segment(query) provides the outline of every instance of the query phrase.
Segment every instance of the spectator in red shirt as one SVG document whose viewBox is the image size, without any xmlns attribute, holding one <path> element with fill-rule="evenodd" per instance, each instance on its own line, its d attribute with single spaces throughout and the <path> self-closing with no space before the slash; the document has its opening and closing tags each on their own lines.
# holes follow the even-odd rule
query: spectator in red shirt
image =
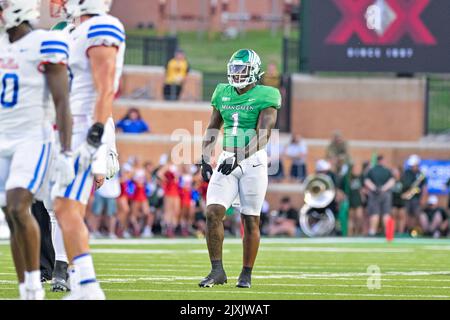
<svg viewBox="0 0 450 320">
<path fill-rule="evenodd" d="M 134 172 L 133 181 L 135 182 L 136 188 L 131 203 L 131 210 L 130 221 L 133 228 L 135 236 L 151 237 L 153 236 L 152 229 L 154 218 L 151 212 L 149 204 L 147 199 L 146 186 L 147 183 L 146 178 L 146 171 L 142 165 L 140 160 L 136 159 L 135 171 Z M 141 220 L 145 221 L 145 226 L 142 231 L 141 224 L 138 222 Z"/>
<path fill-rule="evenodd" d="M 128 230 L 128 222 L 130 211 L 130 207 L 129 202 L 133 195 L 135 186 L 132 180 L 133 174 L 133 167 L 129 163 L 125 163 L 122 167 L 120 174 L 120 179 L 121 193 L 117 200 L 118 208 L 117 212 L 118 224 L 118 233 L 117 231 L 119 237 L 124 237 L 128 238 L 130 236 Z"/>
<path fill-rule="evenodd" d="M 194 209 L 192 196 L 193 190 L 193 178 L 190 165 L 184 165 L 182 168 L 182 173 L 180 177 L 180 220 L 181 230 L 182 236 L 189 236 L 190 231 L 189 230 L 193 223 L 193 219 Z"/>
<path fill-rule="evenodd" d="M 166 237 L 167 236 L 171 238 L 175 236 L 175 231 L 179 221 L 180 211 L 180 191 L 178 181 L 178 170 L 177 166 L 170 163 L 168 163 L 161 168 L 158 173 L 159 178 L 162 180 L 162 184 L 164 191 L 164 224 Z"/>
</svg>

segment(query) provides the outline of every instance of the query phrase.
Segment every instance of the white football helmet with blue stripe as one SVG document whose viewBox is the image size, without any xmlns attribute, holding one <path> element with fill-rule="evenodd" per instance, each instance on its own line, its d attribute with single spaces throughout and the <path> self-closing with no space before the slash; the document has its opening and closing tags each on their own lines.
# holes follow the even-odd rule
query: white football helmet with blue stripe
<svg viewBox="0 0 450 320">
<path fill-rule="evenodd" d="M 90 15 L 105 14 L 109 12 L 112 4 L 112 0 L 52 0 L 51 2 L 52 6 L 62 7 L 67 19 L 75 19 L 83 15 Z"/>
<path fill-rule="evenodd" d="M 26 21 L 33 23 L 40 18 L 40 8 L 41 0 L 0 0 L 0 6 L 1 10 L 0 19 L 0 30 L 7 30 L 15 27 Z"/>
</svg>

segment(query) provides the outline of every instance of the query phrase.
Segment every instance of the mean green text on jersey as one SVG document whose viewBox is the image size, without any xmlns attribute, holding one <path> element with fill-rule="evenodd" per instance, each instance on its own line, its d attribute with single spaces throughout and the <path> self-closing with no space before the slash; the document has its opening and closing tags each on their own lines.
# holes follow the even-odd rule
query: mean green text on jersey
<svg viewBox="0 0 450 320">
<path fill-rule="evenodd" d="M 219 84 L 216 89 L 212 97 L 211 102 L 212 106 L 216 108 L 220 113 L 223 119 L 224 125 L 224 138 L 223 147 L 240 148 L 247 146 L 250 141 L 256 134 L 256 129 L 260 112 L 267 108 L 274 108 L 279 109 L 281 106 L 281 96 L 279 90 L 275 88 L 261 85 L 257 85 L 243 94 L 239 94 L 233 86 L 226 84 Z"/>
</svg>

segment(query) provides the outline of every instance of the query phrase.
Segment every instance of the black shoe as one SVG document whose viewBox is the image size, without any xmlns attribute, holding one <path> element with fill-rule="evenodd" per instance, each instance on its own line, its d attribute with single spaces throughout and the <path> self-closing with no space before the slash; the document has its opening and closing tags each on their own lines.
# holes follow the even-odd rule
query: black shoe
<svg viewBox="0 0 450 320">
<path fill-rule="evenodd" d="M 70 291 L 70 288 L 68 283 L 65 279 L 59 278 L 58 277 L 52 279 L 51 287 L 51 291 L 54 292 L 66 292 Z"/>
<path fill-rule="evenodd" d="M 44 284 L 52 280 L 51 279 L 51 278 L 45 275 L 41 276 L 41 283 Z"/>
<path fill-rule="evenodd" d="M 55 261 L 55 266 L 52 277 L 51 290 L 53 292 L 65 292 L 70 291 L 70 287 L 68 281 L 68 274 L 67 270 L 69 265 L 65 262 L 61 261 Z"/>
<path fill-rule="evenodd" d="M 238 281 L 236 285 L 236 287 L 241 288 L 251 288 L 251 277 L 247 275 L 242 275 L 242 273 L 239 277 Z"/>
<path fill-rule="evenodd" d="M 206 287 L 212 287 L 215 285 L 222 285 L 226 283 L 227 283 L 227 277 L 224 270 L 215 271 L 213 270 L 212 272 L 199 283 L 199 287 L 205 288 Z"/>
</svg>

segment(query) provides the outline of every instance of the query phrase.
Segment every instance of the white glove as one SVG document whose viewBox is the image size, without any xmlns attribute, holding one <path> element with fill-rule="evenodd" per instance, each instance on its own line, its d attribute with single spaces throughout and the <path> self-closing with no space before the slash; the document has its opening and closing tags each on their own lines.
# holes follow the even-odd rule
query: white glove
<svg viewBox="0 0 450 320">
<path fill-rule="evenodd" d="M 107 174 L 107 166 L 108 146 L 105 144 L 101 144 L 94 154 L 92 160 L 92 174 L 105 177 Z"/>
<path fill-rule="evenodd" d="M 85 172 L 91 165 L 91 170 L 92 174 L 106 176 L 107 171 L 106 167 L 107 157 L 107 144 L 102 144 L 97 148 L 96 148 L 85 141 L 76 151 L 74 157 L 78 158 L 78 170 L 81 172 Z"/>
<path fill-rule="evenodd" d="M 110 149 L 107 156 L 107 170 L 106 179 L 111 179 L 119 172 L 120 168 L 120 166 L 117 152 L 111 149 Z"/>
<path fill-rule="evenodd" d="M 55 163 L 53 168 L 52 179 L 54 182 L 60 186 L 67 186 L 71 184 L 75 177 L 75 173 L 74 166 L 73 156 L 71 152 L 63 152 L 65 153 L 60 153 L 56 156 Z"/>
<path fill-rule="evenodd" d="M 91 145 L 86 142 L 83 143 L 83 144 L 79 146 L 75 152 L 74 157 L 74 158 L 78 160 L 78 172 L 84 172 L 88 169 L 92 162 L 97 151 L 97 150 L 98 149 Z"/>
</svg>

